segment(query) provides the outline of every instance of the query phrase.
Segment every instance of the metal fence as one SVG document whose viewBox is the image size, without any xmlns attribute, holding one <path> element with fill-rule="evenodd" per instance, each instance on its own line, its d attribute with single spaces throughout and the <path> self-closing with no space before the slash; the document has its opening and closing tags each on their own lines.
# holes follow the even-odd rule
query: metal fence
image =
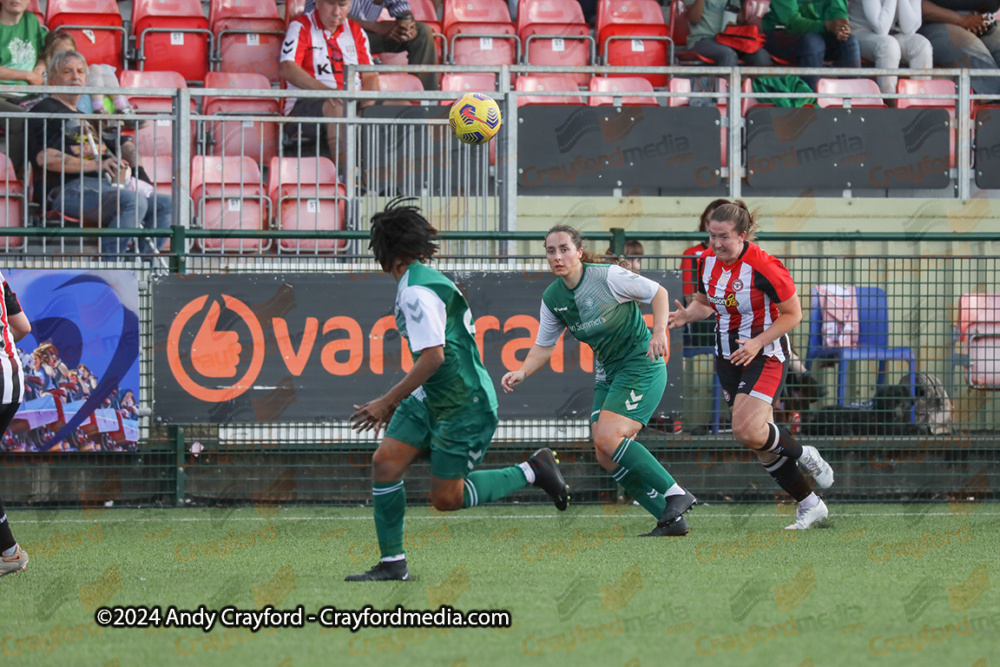
<svg viewBox="0 0 1000 667">
<path fill-rule="evenodd" d="M 819 447 L 837 470 L 837 484 L 825 495 L 845 500 L 993 498 L 989 478 L 997 473 L 996 438 L 1000 425 L 998 339 L 981 337 L 975 363 L 971 354 L 976 330 L 968 328 L 969 320 L 996 317 L 995 307 L 971 304 L 966 295 L 996 293 L 1000 256 L 858 256 L 783 255 L 803 303 L 804 320 L 791 335 L 793 347 L 807 369 L 790 381 L 776 415 L 805 441 Z M 378 270 L 369 256 L 343 253 L 337 261 L 286 255 L 239 257 L 167 253 L 168 266 L 137 258 L 115 265 L 139 272 L 143 412 L 138 453 L 77 454 L 5 453 L 0 457 L 0 483 L 9 502 L 36 505 L 82 505 L 88 512 L 100 512 L 108 502 L 163 505 L 255 503 L 262 514 L 284 502 L 365 503 L 370 495 L 370 457 L 376 444 L 370 437 L 353 434 L 346 424 L 295 424 L 161 425 L 157 419 L 152 373 L 151 277 L 174 269 L 201 274 L 256 274 Z M 685 345 L 683 396 L 679 419 L 652 423 L 638 436 L 680 481 L 706 499 L 772 500 L 771 490 L 748 454 L 731 438 L 727 408 L 720 400 L 703 328 L 684 333 Z M 541 444 L 559 450 L 577 501 L 616 504 L 618 490 L 594 460 L 586 422 L 575 420 L 545 421 L 506 420 L 502 419 L 485 466 L 518 462 Z M 852 361 L 842 369 L 830 350 L 819 305 L 817 287 L 848 286 L 873 297 L 862 308 L 883 311 L 859 314 L 859 327 L 884 322 L 884 338 L 865 344 L 904 350 L 880 374 L 877 362 Z M 545 271 L 538 254 L 485 255 L 446 251 L 438 264 L 442 270 Z M 7 256 L 11 268 L 107 268 L 109 264 L 88 258 L 30 252 Z M 494 234 L 488 243 L 471 233 L 452 233 L 452 248 L 471 241 L 505 249 L 542 238 L 540 234 Z M 652 242 L 667 237 L 679 245 L 701 240 L 696 234 L 630 234 L 591 234 L 593 240 L 620 245 L 626 237 Z M 683 258 L 678 253 L 643 257 L 643 270 L 678 269 Z M 414 498 L 428 490 L 426 464 L 418 464 L 408 479 Z M 771 235 L 760 239 L 765 248 L 791 236 Z M 359 236 L 358 232 L 330 232 L 320 237 Z M 343 380 L 330 391 L 350 391 L 349 380 Z M 528 491 L 512 499 L 528 502 L 538 499 Z M 27 230 L 29 234 L 56 234 L 63 230 Z"/>
</svg>

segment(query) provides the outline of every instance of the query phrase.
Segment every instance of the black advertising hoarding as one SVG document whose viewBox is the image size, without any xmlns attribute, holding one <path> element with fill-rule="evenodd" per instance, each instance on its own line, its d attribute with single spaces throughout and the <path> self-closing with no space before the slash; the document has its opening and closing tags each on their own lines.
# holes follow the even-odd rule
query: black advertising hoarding
<svg viewBox="0 0 1000 667">
<path fill-rule="evenodd" d="M 711 195 L 720 188 L 723 128 L 719 109 L 715 107 L 682 107 L 672 108 L 648 106 L 602 107 L 552 105 L 521 107 L 518 111 L 518 166 L 520 195 L 565 195 L 568 188 L 608 194 L 615 188 L 648 190 L 693 195 Z"/>
<path fill-rule="evenodd" d="M 387 274 L 337 274 L 178 276 L 173 274 L 156 278 L 153 289 L 155 402 L 152 414 L 166 423 L 242 423 L 331 422 L 347 419 L 356 404 L 378 397 L 399 380 L 413 361 L 396 328 L 392 311 L 397 283 Z M 497 392 L 501 419 L 587 418 L 593 398 L 593 363 L 591 350 L 565 334 L 550 364 L 506 395 L 498 387 L 503 374 L 518 367 L 535 339 L 542 292 L 554 277 L 548 273 L 447 272 L 469 299 L 485 364 Z M 657 415 L 672 416 L 680 414 L 682 365 L 681 336 L 673 331 L 668 369 L 668 384 Z M 665 286 L 672 298 L 682 293 L 679 272 L 650 271 L 643 274 Z M 652 322 L 649 306 L 643 309 Z"/>
<path fill-rule="evenodd" d="M 927 189 L 947 187 L 950 183 L 950 124 L 948 112 L 943 109 L 827 108 L 801 108 L 753 107 L 746 115 L 747 144 L 746 149 L 748 185 L 755 188 L 788 188 L 899 189 Z"/>
<path fill-rule="evenodd" d="M 984 189 L 993 189 L 1000 188 L 1000 107 L 992 106 L 979 110 L 975 117 L 975 180 L 978 187 Z"/>
</svg>

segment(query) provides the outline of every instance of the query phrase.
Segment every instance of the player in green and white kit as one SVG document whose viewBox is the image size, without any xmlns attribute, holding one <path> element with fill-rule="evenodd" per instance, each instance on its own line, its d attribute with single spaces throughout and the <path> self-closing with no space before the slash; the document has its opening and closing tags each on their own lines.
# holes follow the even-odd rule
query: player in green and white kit
<svg viewBox="0 0 1000 667">
<path fill-rule="evenodd" d="M 369 571 L 345 577 L 349 581 L 409 580 L 403 544 L 406 501 L 402 477 L 409 465 L 423 453 L 430 453 L 432 477 L 431 502 L 442 512 L 472 507 L 501 498 L 531 483 L 545 491 L 561 511 L 566 509 L 569 491 L 550 449 L 542 448 L 521 464 L 497 470 L 473 471 L 483 459 L 498 423 L 496 395 L 476 345 L 474 321 L 467 302 L 455 285 L 438 271 L 422 263 L 434 256 L 438 246 L 431 240 L 437 232 L 416 208 L 397 198 L 372 219 L 370 247 L 384 270 L 398 280 L 398 288 L 394 311 L 398 332 L 407 339 L 416 362 L 406 376 L 383 396 L 356 407 L 350 421 L 358 431 L 389 426 L 373 458 L 373 507 L 382 560 Z"/>
<path fill-rule="evenodd" d="M 507 393 L 548 361 L 562 332 L 567 328 L 572 336 L 594 348 L 597 376 L 591 422 L 597 460 L 659 522 L 649 536 L 680 536 L 690 532 L 683 514 L 697 502 L 694 496 L 683 489 L 643 445 L 633 440 L 657 408 L 666 385 L 665 356 L 669 350 L 666 331 L 670 304 L 666 290 L 658 284 L 615 265 L 587 263 L 579 231 L 564 225 L 553 227 L 546 236 L 546 254 L 552 272 L 559 277 L 543 293 L 538 336 L 519 370 L 507 373 L 500 384 Z M 638 306 L 639 302 L 652 304 L 654 319 L 653 333 L 648 330 Z"/>
</svg>

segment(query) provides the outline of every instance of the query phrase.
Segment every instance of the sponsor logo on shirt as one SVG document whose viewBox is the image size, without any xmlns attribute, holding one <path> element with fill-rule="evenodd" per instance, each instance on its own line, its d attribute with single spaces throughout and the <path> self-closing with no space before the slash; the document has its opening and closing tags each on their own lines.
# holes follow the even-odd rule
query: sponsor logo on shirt
<svg viewBox="0 0 1000 667">
<path fill-rule="evenodd" d="M 596 319 L 592 320 L 573 325 L 569 327 L 570 331 L 573 332 L 586 330 L 600 325 L 605 323 L 606 319 L 603 317 Z"/>
<path fill-rule="evenodd" d="M 738 307 L 739 304 L 734 293 L 729 293 L 722 297 L 707 296 L 709 302 L 715 305 L 720 305 L 730 307 Z"/>
</svg>

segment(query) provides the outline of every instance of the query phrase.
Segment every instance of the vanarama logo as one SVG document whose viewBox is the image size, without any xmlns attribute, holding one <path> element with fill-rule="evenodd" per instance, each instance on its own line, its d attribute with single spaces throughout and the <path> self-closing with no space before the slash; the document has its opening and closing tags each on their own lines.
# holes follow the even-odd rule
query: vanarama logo
<svg viewBox="0 0 1000 667">
<path fill-rule="evenodd" d="M 815 145 L 798 148 L 791 146 L 786 152 L 768 156 L 759 157 L 752 154 L 748 157 L 748 162 L 747 166 L 749 174 L 760 174 L 771 173 L 781 170 L 806 165 L 819 160 L 828 158 L 848 155 L 865 149 L 864 139 L 856 135 L 839 134 L 832 141 L 819 143 Z"/>
</svg>

